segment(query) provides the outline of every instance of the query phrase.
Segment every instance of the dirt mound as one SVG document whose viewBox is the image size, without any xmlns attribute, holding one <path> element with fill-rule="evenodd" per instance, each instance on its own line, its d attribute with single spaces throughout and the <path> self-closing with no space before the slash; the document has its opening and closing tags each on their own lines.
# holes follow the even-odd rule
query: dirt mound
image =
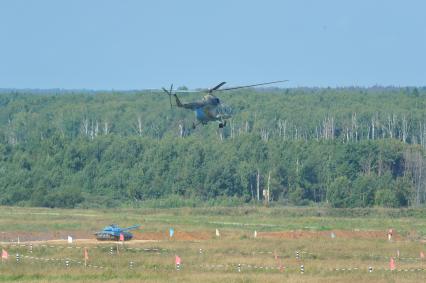
<svg viewBox="0 0 426 283">
<path fill-rule="evenodd" d="M 176 234 L 176 239 L 181 240 L 193 241 L 194 240 L 207 240 L 211 238 L 212 234 L 212 232 L 188 232 L 178 231 Z"/>
<path fill-rule="evenodd" d="M 178 240 L 187 241 L 206 240 L 211 238 L 212 233 L 206 232 L 191 232 L 179 231 L 175 231 L 174 236 L 173 234 L 173 239 Z M 134 232 L 133 235 L 134 235 L 134 239 L 139 240 L 169 240 L 170 238 L 168 233 L 164 232 Z"/>
<path fill-rule="evenodd" d="M 387 231 L 359 231 L 337 230 L 331 231 L 296 231 L 274 232 L 259 232 L 256 237 L 265 238 L 293 239 L 309 238 L 307 239 L 330 238 L 334 232 L 335 238 L 353 239 L 351 238 L 368 239 L 387 239 Z M 394 240 L 399 240 L 402 238 L 394 232 L 393 237 Z"/>
<path fill-rule="evenodd" d="M 68 235 L 72 236 L 74 240 L 81 239 L 95 239 L 95 237 L 92 233 L 81 231 L 62 231 L 60 232 L 5 232 L 1 233 L 0 242 L 7 242 L 18 243 L 18 237 L 20 242 L 39 241 L 46 241 L 67 240 Z M 212 232 L 199 231 L 195 232 L 175 231 L 173 238 L 175 240 L 189 241 L 206 240 L 211 238 Z M 141 232 L 136 231 L 132 232 L 134 240 L 170 240 L 169 234 L 166 232 Z"/>
<path fill-rule="evenodd" d="M 351 239 L 355 238 L 362 239 L 387 239 L 387 231 L 357 231 L 343 230 L 321 231 L 310 231 L 298 230 L 296 231 L 259 232 L 258 232 L 256 237 L 261 238 L 292 239 L 308 239 L 331 238 L 334 232 L 335 238 Z M 67 240 L 68 235 L 72 236 L 75 240 L 80 239 L 95 239 L 95 236 L 91 233 L 83 231 L 63 231 L 59 232 L 2 232 L 0 242 L 18 242 L 18 236 L 20 242 L 39 241 Z M 200 241 L 210 239 L 214 237 L 214 231 L 193 231 L 189 232 L 181 231 L 175 231 L 172 239 L 180 241 Z M 132 231 L 134 241 L 135 240 L 144 240 L 163 241 L 171 239 L 168 232 L 148 232 Z M 393 237 L 394 240 L 402 240 L 401 236 L 394 232 Z"/>
</svg>

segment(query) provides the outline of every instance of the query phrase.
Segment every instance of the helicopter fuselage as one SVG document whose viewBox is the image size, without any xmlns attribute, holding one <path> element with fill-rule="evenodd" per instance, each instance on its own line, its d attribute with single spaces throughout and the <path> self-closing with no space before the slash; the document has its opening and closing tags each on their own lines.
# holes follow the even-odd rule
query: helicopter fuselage
<svg viewBox="0 0 426 283">
<path fill-rule="evenodd" d="M 196 119 L 202 123 L 205 124 L 210 121 L 213 121 L 220 120 L 220 117 L 217 116 L 216 107 L 213 107 L 205 106 L 203 107 L 197 108 L 194 110 Z"/>
<path fill-rule="evenodd" d="M 196 119 L 202 124 L 206 124 L 210 121 L 222 121 L 223 119 L 222 115 L 218 115 L 217 109 L 220 105 L 220 99 L 210 94 L 205 96 L 201 99 L 203 100 L 189 103 L 181 103 L 177 96 L 175 94 L 176 102 L 177 106 L 180 107 L 192 110 L 194 111 Z"/>
<path fill-rule="evenodd" d="M 220 104 L 220 102 L 219 98 L 209 94 L 209 95 L 204 96 L 202 101 L 198 102 L 202 106 L 195 109 L 195 115 L 197 120 L 204 124 L 205 124 L 210 121 L 214 121 L 221 120 L 221 117 L 217 115 L 217 108 Z"/>
</svg>

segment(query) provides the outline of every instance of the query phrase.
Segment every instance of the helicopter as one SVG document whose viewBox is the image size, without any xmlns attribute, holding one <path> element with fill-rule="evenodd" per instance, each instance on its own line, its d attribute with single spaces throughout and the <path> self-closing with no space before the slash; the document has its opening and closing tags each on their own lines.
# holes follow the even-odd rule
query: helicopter
<svg viewBox="0 0 426 283">
<path fill-rule="evenodd" d="M 169 96 L 170 106 L 172 109 L 172 95 L 175 99 L 177 107 L 194 111 L 197 122 L 194 122 L 192 126 L 194 130 L 199 124 L 205 125 L 210 122 L 214 121 L 218 122 L 218 128 L 224 128 L 228 122 L 226 121 L 232 117 L 232 112 L 229 107 L 222 103 L 220 99 L 213 94 L 216 92 L 226 91 L 239 89 L 253 87 L 281 83 L 289 80 L 281 80 L 279 81 L 274 81 L 248 85 L 225 88 L 220 88 L 227 82 L 221 82 L 212 88 L 205 90 L 179 90 L 173 91 L 173 83 L 168 91 L 162 86 L 162 90 Z M 201 100 L 187 103 L 182 103 L 176 93 L 187 93 L 189 92 L 206 93 Z"/>
</svg>

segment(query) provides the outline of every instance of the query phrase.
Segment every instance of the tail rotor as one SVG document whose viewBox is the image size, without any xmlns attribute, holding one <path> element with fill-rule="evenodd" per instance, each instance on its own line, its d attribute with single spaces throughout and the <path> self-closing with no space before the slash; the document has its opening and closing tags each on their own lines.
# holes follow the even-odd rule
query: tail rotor
<svg viewBox="0 0 426 283">
<path fill-rule="evenodd" d="M 171 84 L 170 89 L 171 90 L 168 90 L 163 87 L 162 88 L 163 91 L 167 94 L 168 94 L 169 98 L 170 106 L 172 109 L 172 102 L 171 97 L 173 94 L 173 84 Z"/>
</svg>

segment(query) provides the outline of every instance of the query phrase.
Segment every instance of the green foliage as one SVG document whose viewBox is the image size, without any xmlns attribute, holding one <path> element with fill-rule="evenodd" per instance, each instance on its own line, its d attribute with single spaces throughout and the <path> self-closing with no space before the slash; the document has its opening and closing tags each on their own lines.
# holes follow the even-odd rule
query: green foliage
<svg viewBox="0 0 426 283">
<path fill-rule="evenodd" d="M 332 207 L 339 208 L 347 207 L 350 202 L 350 193 L 351 189 L 350 187 L 350 183 L 347 177 L 346 176 L 342 176 L 335 179 L 331 184 L 327 192 L 327 198 L 330 203 Z"/>
<path fill-rule="evenodd" d="M 313 203 L 328 203 L 332 206 L 344 208 L 381 206 L 398 208 L 426 202 L 425 174 L 420 174 L 424 168 L 424 148 L 426 141 L 425 120 L 426 92 L 424 88 L 409 89 L 389 88 L 301 89 L 236 91 L 231 94 L 223 93 L 222 99 L 234 107 L 236 114 L 224 130 L 220 132 L 213 123 L 190 132 L 193 114 L 180 109 L 168 110 L 168 98 L 152 92 L 47 93 L 0 93 L 0 204 L 57 207 L 89 207 L 148 204 L 175 207 L 185 205 L 192 206 L 199 203 L 228 205 L 253 202 L 269 185 L 271 201 L 281 204 L 307 205 Z M 187 136 L 180 138 L 178 125 L 183 122 Z M 198 98 L 192 95 L 181 99 L 187 101 Z M 256 181 L 259 172 L 259 189 Z"/>
<path fill-rule="evenodd" d="M 375 201 L 377 205 L 385 207 L 397 207 L 398 205 L 398 200 L 395 191 L 388 189 L 380 189 L 376 191 L 375 197 Z"/>
</svg>

